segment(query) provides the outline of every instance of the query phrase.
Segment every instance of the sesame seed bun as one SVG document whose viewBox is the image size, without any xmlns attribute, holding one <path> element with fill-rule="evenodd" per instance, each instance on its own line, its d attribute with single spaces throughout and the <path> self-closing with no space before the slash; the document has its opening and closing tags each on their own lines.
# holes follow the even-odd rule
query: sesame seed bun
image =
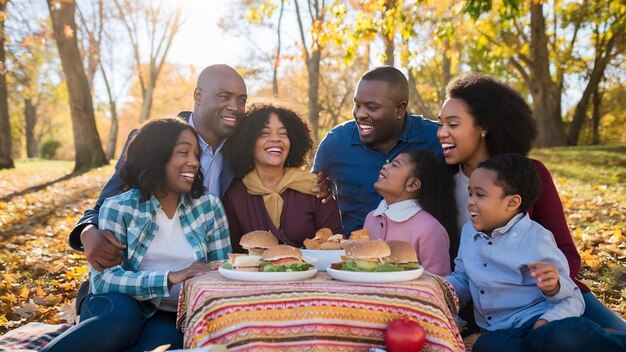
<svg viewBox="0 0 626 352">
<path fill-rule="evenodd" d="M 404 241 L 388 241 L 387 244 L 389 245 L 391 253 L 390 254 L 389 261 L 397 264 L 414 263 L 418 261 L 416 252 L 412 246 L 408 243 Z"/>
</svg>

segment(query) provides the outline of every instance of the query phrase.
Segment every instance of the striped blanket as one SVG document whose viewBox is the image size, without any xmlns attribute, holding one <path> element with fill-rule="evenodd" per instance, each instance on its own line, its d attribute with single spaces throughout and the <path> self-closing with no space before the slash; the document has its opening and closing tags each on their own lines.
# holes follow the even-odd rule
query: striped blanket
<svg viewBox="0 0 626 352">
<path fill-rule="evenodd" d="M 443 279 L 426 273 L 418 279 L 409 282 L 382 284 L 364 284 L 335 281 L 325 273 L 320 272 L 312 279 L 296 282 L 278 282 L 270 283 L 234 281 L 224 278 L 216 272 L 212 272 L 184 282 L 180 298 L 177 325 L 184 331 L 184 348 L 194 348 L 212 344 L 225 344 L 230 351 L 281 351 L 366 351 L 372 347 L 384 347 L 384 332 L 387 325 L 394 319 L 407 316 L 420 322 L 427 333 L 427 344 L 424 351 L 464 351 L 464 345 L 453 318 L 458 308 L 458 302 L 450 287 Z"/>
</svg>

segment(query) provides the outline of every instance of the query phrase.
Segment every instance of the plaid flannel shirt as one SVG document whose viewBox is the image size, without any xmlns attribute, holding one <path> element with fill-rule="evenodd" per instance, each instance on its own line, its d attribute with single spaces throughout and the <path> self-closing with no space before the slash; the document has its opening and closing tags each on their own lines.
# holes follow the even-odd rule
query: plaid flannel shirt
<svg viewBox="0 0 626 352">
<path fill-rule="evenodd" d="M 155 297 L 169 297 L 169 289 L 167 280 L 168 272 L 137 271 L 140 264 L 158 229 L 155 219 L 156 213 L 162 206 L 153 195 L 148 201 L 140 201 L 141 195 L 139 189 L 132 189 L 124 193 L 107 199 L 99 211 L 99 228 L 111 231 L 120 243 L 127 246 L 124 251 L 122 264 L 106 269 L 101 272 L 95 271 L 90 265 L 90 293 L 118 292 L 130 295 L 140 301 L 145 301 Z M 202 262 L 226 260 L 231 249 L 227 219 L 222 204 L 218 198 L 211 194 L 206 194 L 195 200 L 190 195 L 182 194 L 179 205 L 179 218 L 185 237 L 192 246 L 197 260 Z M 148 317 L 153 314 L 156 308 L 149 303 L 144 310 L 144 316 Z"/>
</svg>

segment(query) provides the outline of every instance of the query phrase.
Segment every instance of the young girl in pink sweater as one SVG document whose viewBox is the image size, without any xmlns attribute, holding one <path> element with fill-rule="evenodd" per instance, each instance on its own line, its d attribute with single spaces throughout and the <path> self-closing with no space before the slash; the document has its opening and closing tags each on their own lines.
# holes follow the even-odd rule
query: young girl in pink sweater
<svg viewBox="0 0 626 352">
<path fill-rule="evenodd" d="M 454 182 L 451 171 L 445 166 L 439 163 L 431 152 L 418 150 L 399 154 L 390 162 L 383 166 L 374 187 L 383 198 L 378 207 L 366 216 L 364 227 L 370 231 L 371 239 L 398 240 L 407 242 L 415 248 L 421 265 L 428 271 L 439 276 L 449 275 L 451 271 L 451 258 L 455 259 L 457 248 L 450 248 L 450 243 L 457 243 L 456 206 L 454 195 Z"/>
</svg>

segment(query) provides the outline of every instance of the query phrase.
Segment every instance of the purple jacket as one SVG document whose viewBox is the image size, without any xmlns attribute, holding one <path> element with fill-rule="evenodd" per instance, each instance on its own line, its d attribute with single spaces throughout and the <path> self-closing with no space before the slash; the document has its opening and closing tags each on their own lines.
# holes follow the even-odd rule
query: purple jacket
<svg viewBox="0 0 626 352">
<path fill-rule="evenodd" d="M 240 237 L 250 231 L 259 230 L 266 230 L 272 232 L 282 243 L 294 246 L 298 248 L 302 247 L 304 239 L 313 238 L 316 231 L 325 227 L 329 228 L 336 234 L 343 234 L 343 229 L 337 204 L 335 200 L 324 204 L 314 196 L 288 189 L 281 194 L 284 201 L 284 206 L 280 221 L 280 229 L 275 228 L 265 207 L 262 196 L 249 194 L 241 179 L 235 179 L 225 193 L 223 197 L 223 204 L 225 208 L 229 224 L 231 242 L 234 252 L 244 252 L 239 245 Z"/>
</svg>

